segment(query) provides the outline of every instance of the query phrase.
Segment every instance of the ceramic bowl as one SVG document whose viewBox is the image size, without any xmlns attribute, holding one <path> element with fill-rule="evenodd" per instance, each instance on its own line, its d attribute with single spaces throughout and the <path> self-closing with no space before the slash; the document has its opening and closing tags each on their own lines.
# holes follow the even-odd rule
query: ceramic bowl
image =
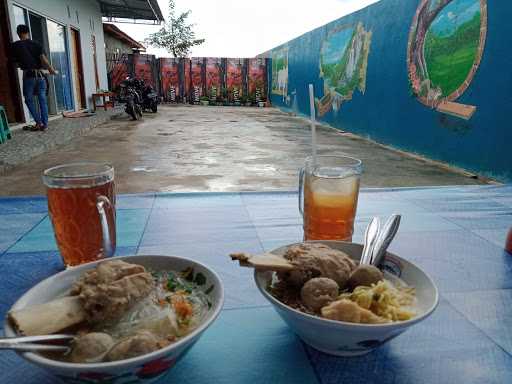
<svg viewBox="0 0 512 384">
<path fill-rule="evenodd" d="M 385 277 L 392 281 L 398 278 L 416 289 L 417 305 L 418 314 L 412 319 L 400 322 L 381 324 L 358 324 L 331 320 L 303 313 L 288 306 L 279 301 L 266 291 L 271 282 L 274 272 L 267 272 L 255 271 L 255 281 L 263 296 L 269 301 L 280 316 L 287 324 L 305 343 L 318 350 L 328 354 L 340 356 L 354 356 L 366 354 L 400 334 L 410 327 L 420 322 L 429 316 L 435 309 L 438 303 L 438 291 L 434 283 L 428 275 L 412 263 L 388 252 L 383 262 L 383 269 Z M 359 244 L 335 241 L 320 241 L 332 248 L 341 250 L 355 260 L 359 261 L 363 246 Z M 290 245 L 272 250 L 272 253 L 282 255 Z"/>
<path fill-rule="evenodd" d="M 222 282 L 216 273 L 205 265 L 185 258 L 169 256 L 140 256 L 117 257 L 109 259 L 118 259 L 133 263 L 142 265 L 154 271 L 165 270 L 182 271 L 191 267 L 195 276 L 201 274 L 205 277 L 197 280 L 205 283 L 200 286 L 207 294 L 212 305 L 206 317 L 201 325 L 191 333 L 178 341 L 166 347 L 148 354 L 137 357 L 119 361 L 90 364 L 83 364 L 69 363 L 52 360 L 31 352 L 19 353 L 23 358 L 48 370 L 66 382 L 73 383 L 114 383 L 118 384 L 139 382 L 148 383 L 155 381 L 167 373 L 174 365 L 198 340 L 204 331 L 212 324 L 219 314 L 224 300 L 224 294 Z M 11 309 L 15 310 L 50 301 L 56 297 L 65 295 L 75 280 L 85 271 L 95 267 L 100 261 L 96 261 L 66 270 L 44 280 L 25 293 L 14 305 Z M 5 319 L 4 330 L 6 337 L 14 337 L 16 334 L 9 322 Z"/>
</svg>

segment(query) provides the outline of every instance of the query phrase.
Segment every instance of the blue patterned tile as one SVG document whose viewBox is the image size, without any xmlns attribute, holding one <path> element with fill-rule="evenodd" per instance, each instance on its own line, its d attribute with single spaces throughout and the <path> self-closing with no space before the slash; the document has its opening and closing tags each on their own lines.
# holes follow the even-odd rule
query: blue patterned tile
<svg viewBox="0 0 512 384">
<path fill-rule="evenodd" d="M 452 293 L 445 295 L 446 299 L 462 314 L 470 321 L 512 356 L 512 290 L 500 290 L 478 291 L 467 293 Z"/>
<path fill-rule="evenodd" d="M 317 384 L 318 382 L 301 344 L 272 309 L 268 308 L 256 308 L 252 309 L 223 311 L 218 319 L 185 358 L 170 373 L 167 377 L 169 382 L 184 383 L 230 383 Z"/>
<path fill-rule="evenodd" d="M 134 247 L 138 246 L 143 235 L 150 212 L 150 209 L 131 209 L 129 210 L 121 210 L 117 211 L 116 222 L 117 245 L 121 247 Z"/>
<path fill-rule="evenodd" d="M 116 209 L 151 209 L 153 206 L 155 199 L 156 199 L 155 194 L 121 194 L 116 196 Z"/>
<path fill-rule="evenodd" d="M 326 355 L 307 346 L 310 359 L 323 384 L 349 383 L 354 384 L 450 384 L 454 383 L 477 384 L 483 383 L 500 384 L 512 381 L 512 357 L 506 353 L 442 299 L 438 308 L 432 316 L 371 353 L 360 357 L 343 358 Z"/>
<path fill-rule="evenodd" d="M 483 240 L 477 235 L 462 230 L 460 231 L 416 232 L 399 232 L 390 247 L 391 251 L 404 258 L 412 261 L 429 274 L 442 292 L 467 291 L 493 289 L 512 288 L 512 258 L 505 254 L 503 249 Z"/>
<path fill-rule="evenodd" d="M 48 216 L 29 232 L 8 251 L 11 252 L 29 252 L 50 251 L 54 251 L 58 250 L 54 235 L 52 224 Z"/>
<path fill-rule="evenodd" d="M 464 212 L 448 212 L 440 213 L 440 216 L 466 229 L 497 229 L 510 228 L 512 225 L 512 208 L 508 209 L 504 209 L 484 211 L 476 211 L 468 210 Z"/>
<path fill-rule="evenodd" d="M 504 248 L 508 234 L 509 228 L 512 228 L 512 223 L 510 227 L 491 229 L 482 229 L 472 230 L 471 232 L 492 243 L 501 248 Z"/>
<path fill-rule="evenodd" d="M 0 279 L 0 292 L 3 292 L 0 296 L 0 318 L 4 318 L 6 312 L 19 297 L 32 287 L 44 279 L 64 269 L 64 267 L 59 253 L 55 251 L 49 252 L 5 253 L 0 259 L 0 270 L 3 276 L 9 277 Z"/>
<path fill-rule="evenodd" d="M 184 210 L 200 208 L 200 209 L 211 208 L 218 208 L 232 206 L 242 206 L 242 201 L 240 195 L 237 193 L 202 193 L 167 194 L 157 194 L 154 206 L 155 210 L 165 209 L 180 210 Z"/>
<path fill-rule="evenodd" d="M 16 197 L 0 198 L 0 215 L 8 214 L 35 213 L 47 213 L 47 201 L 46 197 L 38 196 L 40 197 Z"/>
<path fill-rule="evenodd" d="M 0 254 L 16 243 L 23 235 L 29 231 L 45 217 L 45 213 L 25 213 L 21 214 L 16 214 L 0 215 L 0 228 L 3 228 L 0 232 Z"/>
</svg>

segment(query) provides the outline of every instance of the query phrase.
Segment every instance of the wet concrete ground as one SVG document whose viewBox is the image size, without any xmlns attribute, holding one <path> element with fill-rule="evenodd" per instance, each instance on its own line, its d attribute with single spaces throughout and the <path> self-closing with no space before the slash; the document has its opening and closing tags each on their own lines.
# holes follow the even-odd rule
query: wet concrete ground
<svg viewBox="0 0 512 384">
<path fill-rule="evenodd" d="M 44 194 L 40 176 L 44 169 L 58 164 L 88 160 L 110 162 L 115 166 L 118 192 L 125 193 L 156 191 L 242 191 L 291 190 L 297 188 L 297 172 L 311 151 L 309 125 L 306 120 L 294 117 L 273 108 L 174 106 L 161 106 L 157 114 L 145 114 L 143 122 L 132 122 L 124 115 L 97 127 L 84 136 L 73 139 L 70 143 L 35 158 L 25 164 L 16 167 L 0 177 L 0 195 L 21 195 Z M 345 154 L 362 159 L 365 167 L 362 186 L 371 187 L 392 187 L 478 184 L 483 182 L 424 161 L 412 158 L 357 137 L 328 128 L 318 127 L 318 154 Z"/>
</svg>

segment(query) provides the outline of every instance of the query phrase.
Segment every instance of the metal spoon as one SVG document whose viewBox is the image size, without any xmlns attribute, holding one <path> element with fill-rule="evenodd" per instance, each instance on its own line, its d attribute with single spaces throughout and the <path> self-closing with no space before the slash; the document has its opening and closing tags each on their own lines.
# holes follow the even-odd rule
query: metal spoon
<svg viewBox="0 0 512 384">
<path fill-rule="evenodd" d="M 386 221 L 375 243 L 370 261 L 370 265 L 371 264 L 378 267 L 382 261 L 388 247 L 395 236 L 398 230 L 400 224 L 401 216 L 402 215 L 394 214 Z"/>
<path fill-rule="evenodd" d="M 374 246 L 380 231 L 380 220 L 378 217 L 374 217 L 366 228 L 364 240 L 364 245 L 360 262 L 361 265 L 366 264 L 370 264 Z"/>
<path fill-rule="evenodd" d="M 0 338 L 0 349 L 8 349 L 22 351 L 60 351 L 64 352 L 69 350 L 69 342 L 76 338 L 74 335 L 62 334 L 57 334 L 53 335 L 32 336 L 22 337 Z M 41 342 L 47 342 L 47 341 L 51 342 L 58 341 L 66 342 L 66 345 L 45 344 L 41 344 Z"/>
</svg>

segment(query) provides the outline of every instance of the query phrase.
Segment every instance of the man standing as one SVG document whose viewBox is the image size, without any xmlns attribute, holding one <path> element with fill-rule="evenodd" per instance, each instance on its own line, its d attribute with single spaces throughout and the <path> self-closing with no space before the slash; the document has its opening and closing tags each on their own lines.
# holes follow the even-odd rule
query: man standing
<svg viewBox="0 0 512 384">
<path fill-rule="evenodd" d="M 52 74 L 57 73 L 49 62 L 41 45 L 30 39 L 29 28 L 25 25 L 21 24 L 17 26 L 17 33 L 20 39 L 11 45 L 12 58 L 16 66 L 23 70 L 23 93 L 25 101 L 29 111 L 36 123 L 36 125 L 29 130 L 36 131 L 46 131 L 48 124 L 48 109 L 46 96 L 47 86 L 47 81 L 45 76 L 41 70 L 46 69 Z M 36 95 L 39 103 L 39 111 L 35 106 L 34 95 Z"/>
</svg>

